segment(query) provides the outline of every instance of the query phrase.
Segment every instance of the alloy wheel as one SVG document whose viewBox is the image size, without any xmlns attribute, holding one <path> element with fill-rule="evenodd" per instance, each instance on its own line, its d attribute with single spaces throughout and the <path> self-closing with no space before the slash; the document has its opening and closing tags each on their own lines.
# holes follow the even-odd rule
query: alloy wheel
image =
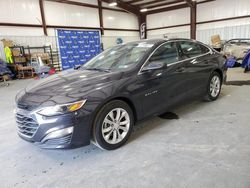
<svg viewBox="0 0 250 188">
<path fill-rule="evenodd" d="M 125 138 L 128 133 L 130 126 L 130 118 L 128 113 L 125 109 L 121 108 L 115 108 L 108 113 L 104 119 L 103 123 L 102 124 L 102 135 L 105 141 L 110 144 L 115 144 L 119 143 Z"/>
<path fill-rule="evenodd" d="M 221 86 L 221 82 L 219 76 L 215 75 L 214 75 L 211 80 L 210 83 L 210 93 L 212 97 L 217 97 L 220 92 Z"/>
</svg>

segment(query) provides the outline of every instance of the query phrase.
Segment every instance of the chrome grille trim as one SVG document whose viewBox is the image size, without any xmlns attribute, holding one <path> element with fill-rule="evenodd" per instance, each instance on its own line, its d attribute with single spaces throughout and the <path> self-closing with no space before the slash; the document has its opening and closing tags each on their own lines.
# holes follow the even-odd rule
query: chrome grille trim
<svg viewBox="0 0 250 188">
<path fill-rule="evenodd" d="M 22 114 L 19 112 L 17 112 L 16 115 L 16 121 L 17 125 L 18 133 L 25 137 L 29 138 L 33 137 L 37 130 L 39 126 L 39 124 L 32 118 L 24 114 Z"/>
<path fill-rule="evenodd" d="M 72 134 L 69 134 L 69 135 L 59 138 L 50 139 L 45 141 L 43 144 L 50 145 L 62 145 L 69 144 L 71 140 L 72 136 Z"/>
</svg>

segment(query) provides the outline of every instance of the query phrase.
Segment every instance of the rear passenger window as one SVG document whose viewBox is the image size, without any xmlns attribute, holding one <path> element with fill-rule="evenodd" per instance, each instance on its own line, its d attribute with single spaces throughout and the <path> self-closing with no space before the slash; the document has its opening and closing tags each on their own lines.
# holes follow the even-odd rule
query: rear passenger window
<svg viewBox="0 0 250 188">
<path fill-rule="evenodd" d="M 184 56 L 184 59 L 195 57 L 209 52 L 209 49 L 206 47 L 200 44 L 192 42 L 186 41 L 184 41 L 179 43 Z"/>
<path fill-rule="evenodd" d="M 149 62 L 150 63 L 155 61 L 159 61 L 162 62 L 166 64 L 170 64 L 178 61 L 179 59 L 178 51 L 177 50 L 176 43 L 172 42 L 170 43 L 168 43 L 164 44 L 156 50 L 154 54 L 150 57 Z"/>
</svg>

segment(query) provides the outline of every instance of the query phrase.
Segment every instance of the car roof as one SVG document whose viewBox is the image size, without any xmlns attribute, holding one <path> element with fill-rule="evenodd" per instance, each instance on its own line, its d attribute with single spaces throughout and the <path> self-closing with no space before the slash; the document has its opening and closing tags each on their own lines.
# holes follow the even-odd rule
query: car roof
<svg viewBox="0 0 250 188">
<path fill-rule="evenodd" d="M 134 43 L 138 43 L 145 42 L 153 44 L 157 44 L 162 43 L 168 41 L 179 41 L 177 40 L 183 41 L 183 40 L 196 42 L 195 40 L 184 38 L 157 38 L 153 39 L 144 39 L 136 41 L 131 42 L 127 42 L 131 44 Z"/>
</svg>

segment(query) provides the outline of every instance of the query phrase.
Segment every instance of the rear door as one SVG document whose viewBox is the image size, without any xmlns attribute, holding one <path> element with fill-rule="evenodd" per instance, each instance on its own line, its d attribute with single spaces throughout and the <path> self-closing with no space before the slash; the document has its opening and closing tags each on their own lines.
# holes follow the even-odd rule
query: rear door
<svg viewBox="0 0 250 188">
<path fill-rule="evenodd" d="M 179 47 L 181 52 L 181 56 L 183 60 L 184 64 L 184 69 L 186 77 L 186 81 L 189 87 L 187 89 L 187 95 L 200 95 L 204 93 L 206 88 L 208 79 L 210 74 L 211 66 L 214 62 L 212 62 L 213 60 L 211 57 L 211 53 L 212 53 L 210 49 L 204 45 L 200 43 L 189 41 L 179 41 L 178 44 Z"/>
</svg>

